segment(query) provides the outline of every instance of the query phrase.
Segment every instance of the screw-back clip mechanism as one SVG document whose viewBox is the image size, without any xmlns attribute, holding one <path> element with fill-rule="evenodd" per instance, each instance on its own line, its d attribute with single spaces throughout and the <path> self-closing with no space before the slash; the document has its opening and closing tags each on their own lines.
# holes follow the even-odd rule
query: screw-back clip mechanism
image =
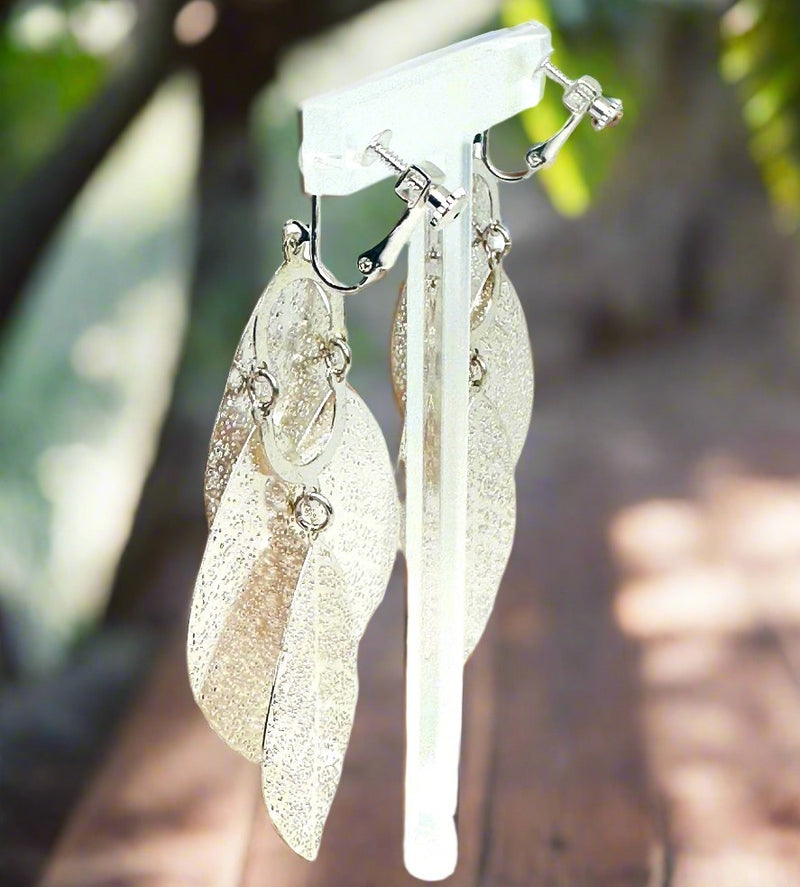
<svg viewBox="0 0 800 887">
<path fill-rule="evenodd" d="M 361 158 L 365 166 L 377 160 L 399 174 L 394 188 L 396 195 L 406 203 L 406 210 L 385 238 L 373 247 L 360 254 L 356 264 L 363 277 L 357 284 L 347 285 L 338 280 L 325 266 L 320 255 L 321 199 L 316 195 L 312 195 L 312 217 L 310 231 L 310 258 L 315 272 L 328 287 L 347 294 L 358 292 L 381 278 L 393 267 L 415 228 L 428 214 L 428 223 L 435 228 L 445 225 L 457 218 L 467 202 L 467 193 L 462 187 L 449 191 L 440 184 L 443 172 L 430 163 L 408 164 L 388 149 L 388 141 L 392 133 L 385 131 L 373 138 Z"/>
<path fill-rule="evenodd" d="M 481 156 L 488 169 L 500 180 L 512 182 L 524 180 L 550 165 L 584 117 L 589 117 L 595 130 L 600 131 L 617 125 L 623 117 L 623 106 L 621 100 L 603 95 L 602 88 L 597 80 L 587 75 L 571 80 L 547 58 L 540 66 L 545 75 L 564 87 L 563 103 L 571 115 L 558 132 L 547 140 L 532 146 L 526 154 L 526 169 L 518 172 L 505 171 L 495 166 L 489 157 L 489 131 L 485 131 L 479 136 Z"/>
</svg>

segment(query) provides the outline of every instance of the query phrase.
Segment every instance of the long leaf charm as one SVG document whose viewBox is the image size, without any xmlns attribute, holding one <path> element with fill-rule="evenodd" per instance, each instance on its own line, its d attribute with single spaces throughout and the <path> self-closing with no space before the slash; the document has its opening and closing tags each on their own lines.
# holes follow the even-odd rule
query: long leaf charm
<svg viewBox="0 0 800 887">
<path fill-rule="evenodd" d="M 468 463 L 465 628 L 464 644 L 465 658 L 470 656 L 486 627 L 513 543 L 515 520 L 514 470 L 526 439 L 533 402 L 533 360 L 522 306 L 501 264 L 511 242 L 499 219 L 498 194 L 490 173 L 476 157 L 472 196 L 474 238 L 471 263 L 471 324 L 470 399 L 468 415 Z M 391 345 L 392 374 L 398 405 L 404 410 L 406 378 L 406 295 L 403 287 L 396 312 Z M 439 287 L 442 272 L 440 251 L 433 247 L 426 256 L 426 285 L 434 291 Z"/>
<path fill-rule="evenodd" d="M 383 595 L 396 553 L 398 510 L 391 464 L 381 430 L 364 403 L 344 381 L 349 362 L 341 296 L 320 284 L 308 262 L 307 231 L 293 222 L 284 231 L 284 262 L 256 306 L 235 356 L 211 442 L 206 478 L 206 505 L 211 531 L 192 602 L 187 659 L 193 692 L 208 721 L 227 743 L 261 765 L 264 800 L 274 825 L 293 850 L 310 859 L 316 856 L 324 825 L 340 776 L 357 699 L 357 649 L 368 622 Z"/>
</svg>

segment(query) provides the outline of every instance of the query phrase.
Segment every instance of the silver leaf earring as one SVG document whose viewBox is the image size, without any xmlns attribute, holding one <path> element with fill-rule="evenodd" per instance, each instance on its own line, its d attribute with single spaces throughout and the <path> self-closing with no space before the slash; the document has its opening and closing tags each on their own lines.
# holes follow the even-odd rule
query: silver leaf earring
<svg viewBox="0 0 800 887">
<path fill-rule="evenodd" d="M 413 229 L 437 206 L 436 225 L 456 217 L 460 197 L 436 185 L 423 164 L 403 169 L 394 189 L 407 208 L 389 236 L 357 259 L 362 281 L 351 286 L 341 283 L 326 268 L 319 253 L 320 205 L 313 199 L 311 229 L 292 221 L 283 228 L 283 262 L 257 303 L 236 351 L 212 435 L 205 481 L 205 503 L 210 532 L 192 600 L 187 651 L 190 681 L 196 701 L 209 723 L 232 748 L 261 765 L 263 797 L 272 822 L 289 846 L 307 859 L 315 858 L 341 773 L 357 700 L 357 651 L 368 622 L 382 598 L 397 551 L 399 511 L 393 471 L 381 429 L 361 398 L 345 381 L 352 360 L 344 319 L 344 294 L 358 292 L 383 275 L 394 263 Z"/>
<path fill-rule="evenodd" d="M 469 372 L 470 397 L 468 412 L 468 465 L 465 626 L 464 655 L 469 658 L 485 629 L 512 546 L 515 522 L 514 470 L 527 435 L 533 403 L 534 376 L 532 355 L 523 309 L 501 263 L 511 247 L 511 238 L 500 218 L 499 200 L 494 179 L 487 167 L 476 156 L 472 187 L 473 245 L 471 259 L 470 357 Z M 403 287 L 396 312 L 391 345 L 392 377 L 401 411 L 405 402 L 406 298 Z M 438 234 L 429 229 L 426 233 L 426 299 L 433 305 L 437 298 L 442 275 L 441 246 Z"/>
<path fill-rule="evenodd" d="M 588 116 L 597 131 L 617 124 L 623 115 L 621 101 L 603 95 L 599 82 L 587 75 L 572 81 L 547 58 L 540 66 L 545 75 L 563 87 L 563 102 L 571 116 L 552 138 L 531 147 L 526 155 L 526 168 L 518 172 L 507 172 L 494 165 L 490 157 L 488 130 L 476 137 L 471 196 L 473 237 L 470 272 L 471 289 L 468 436 L 468 463 L 465 619 L 464 655 L 467 659 L 479 641 L 490 615 L 512 547 L 516 515 L 514 473 L 529 429 L 534 393 L 533 358 L 524 313 L 515 290 L 502 265 L 511 247 L 511 236 L 501 220 L 497 181 L 521 182 L 550 165 L 583 118 Z M 404 410 L 406 377 L 406 302 L 403 288 L 396 311 L 391 348 L 392 376 L 399 407 Z M 426 299 L 433 316 L 443 273 L 441 245 L 436 231 L 426 230 Z"/>
</svg>

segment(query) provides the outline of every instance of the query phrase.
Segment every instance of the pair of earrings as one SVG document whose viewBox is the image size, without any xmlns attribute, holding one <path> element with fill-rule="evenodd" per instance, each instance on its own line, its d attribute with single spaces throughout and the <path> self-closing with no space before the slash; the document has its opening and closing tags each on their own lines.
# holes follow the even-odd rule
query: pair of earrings
<svg viewBox="0 0 800 887">
<path fill-rule="evenodd" d="M 196 701 L 213 729 L 238 752 L 261 765 L 263 796 L 272 823 L 291 848 L 308 859 L 315 858 L 341 773 L 358 695 L 357 651 L 367 625 L 384 593 L 401 539 L 400 505 L 388 449 L 376 420 L 346 379 L 352 358 L 345 325 L 344 295 L 364 288 L 391 268 L 415 227 L 425 226 L 426 308 L 434 312 L 442 276 L 441 230 L 466 206 L 468 195 L 442 187 L 440 172 L 429 164 L 407 165 L 390 152 L 382 135 L 365 151 L 365 161 L 378 158 L 399 173 L 395 188 L 407 208 L 389 236 L 357 259 L 362 281 L 347 287 L 331 275 L 319 257 L 320 202 L 313 197 L 311 226 L 289 221 L 283 229 L 283 262 L 255 306 L 236 351 L 211 439 L 205 482 L 205 505 L 210 531 L 192 602 L 188 638 L 189 677 Z M 527 434 L 533 399 L 533 361 L 522 307 L 502 265 L 512 241 L 500 217 L 496 180 L 524 179 L 551 161 L 566 136 L 583 116 L 600 114 L 606 100 L 592 78 L 580 78 L 582 104 L 565 102 L 573 116 L 553 139 L 528 151 L 526 171 L 506 174 L 490 163 L 487 133 L 476 139 L 472 187 L 471 354 L 469 369 L 467 567 L 464 654 L 468 658 L 485 628 L 512 545 L 515 519 L 514 470 Z M 392 378 L 401 411 L 406 397 L 405 294 L 401 291 L 390 344 Z"/>
</svg>

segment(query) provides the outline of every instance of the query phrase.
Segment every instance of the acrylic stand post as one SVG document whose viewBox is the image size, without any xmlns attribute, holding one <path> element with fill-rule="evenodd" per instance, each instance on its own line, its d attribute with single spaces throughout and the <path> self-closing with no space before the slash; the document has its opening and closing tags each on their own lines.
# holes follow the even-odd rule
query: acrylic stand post
<svg viewBox="0 0 800 887">
<path fill-rule="evenodd" d="M 423 225 L 417 228 L 409 244 L 407 296 L 406 493 L 406 555 L 408 584 L 405 825 L 404 856 L 408 872 L 423 880 L 440 880 L 453 873 L 457 860 L 456 812 L 461 731 L 465 577 L 468 383 L 469 378 L 471 214 L 469 206 L 442 233 L 441 319 L 433 336 L 425 335 L 424 300 L 426 246 Z M 303 103 L 301 161 L 305 190 L 311 195 L 349 195 L 393 174 L 380 163 L 363 164 L 366 147 L 381 131 L 391 131 L 391 149 L 413 164 L 428 160 L 444 171 L 446 188 L 464 187 L 471 194 L 473 140 L 476 134 L 540 102 L 545 75 L 538 68 L 551 52 L 550 32 L 537 22 L 489 33 L 404 63 L 350 87 Z"/>
</svg>

